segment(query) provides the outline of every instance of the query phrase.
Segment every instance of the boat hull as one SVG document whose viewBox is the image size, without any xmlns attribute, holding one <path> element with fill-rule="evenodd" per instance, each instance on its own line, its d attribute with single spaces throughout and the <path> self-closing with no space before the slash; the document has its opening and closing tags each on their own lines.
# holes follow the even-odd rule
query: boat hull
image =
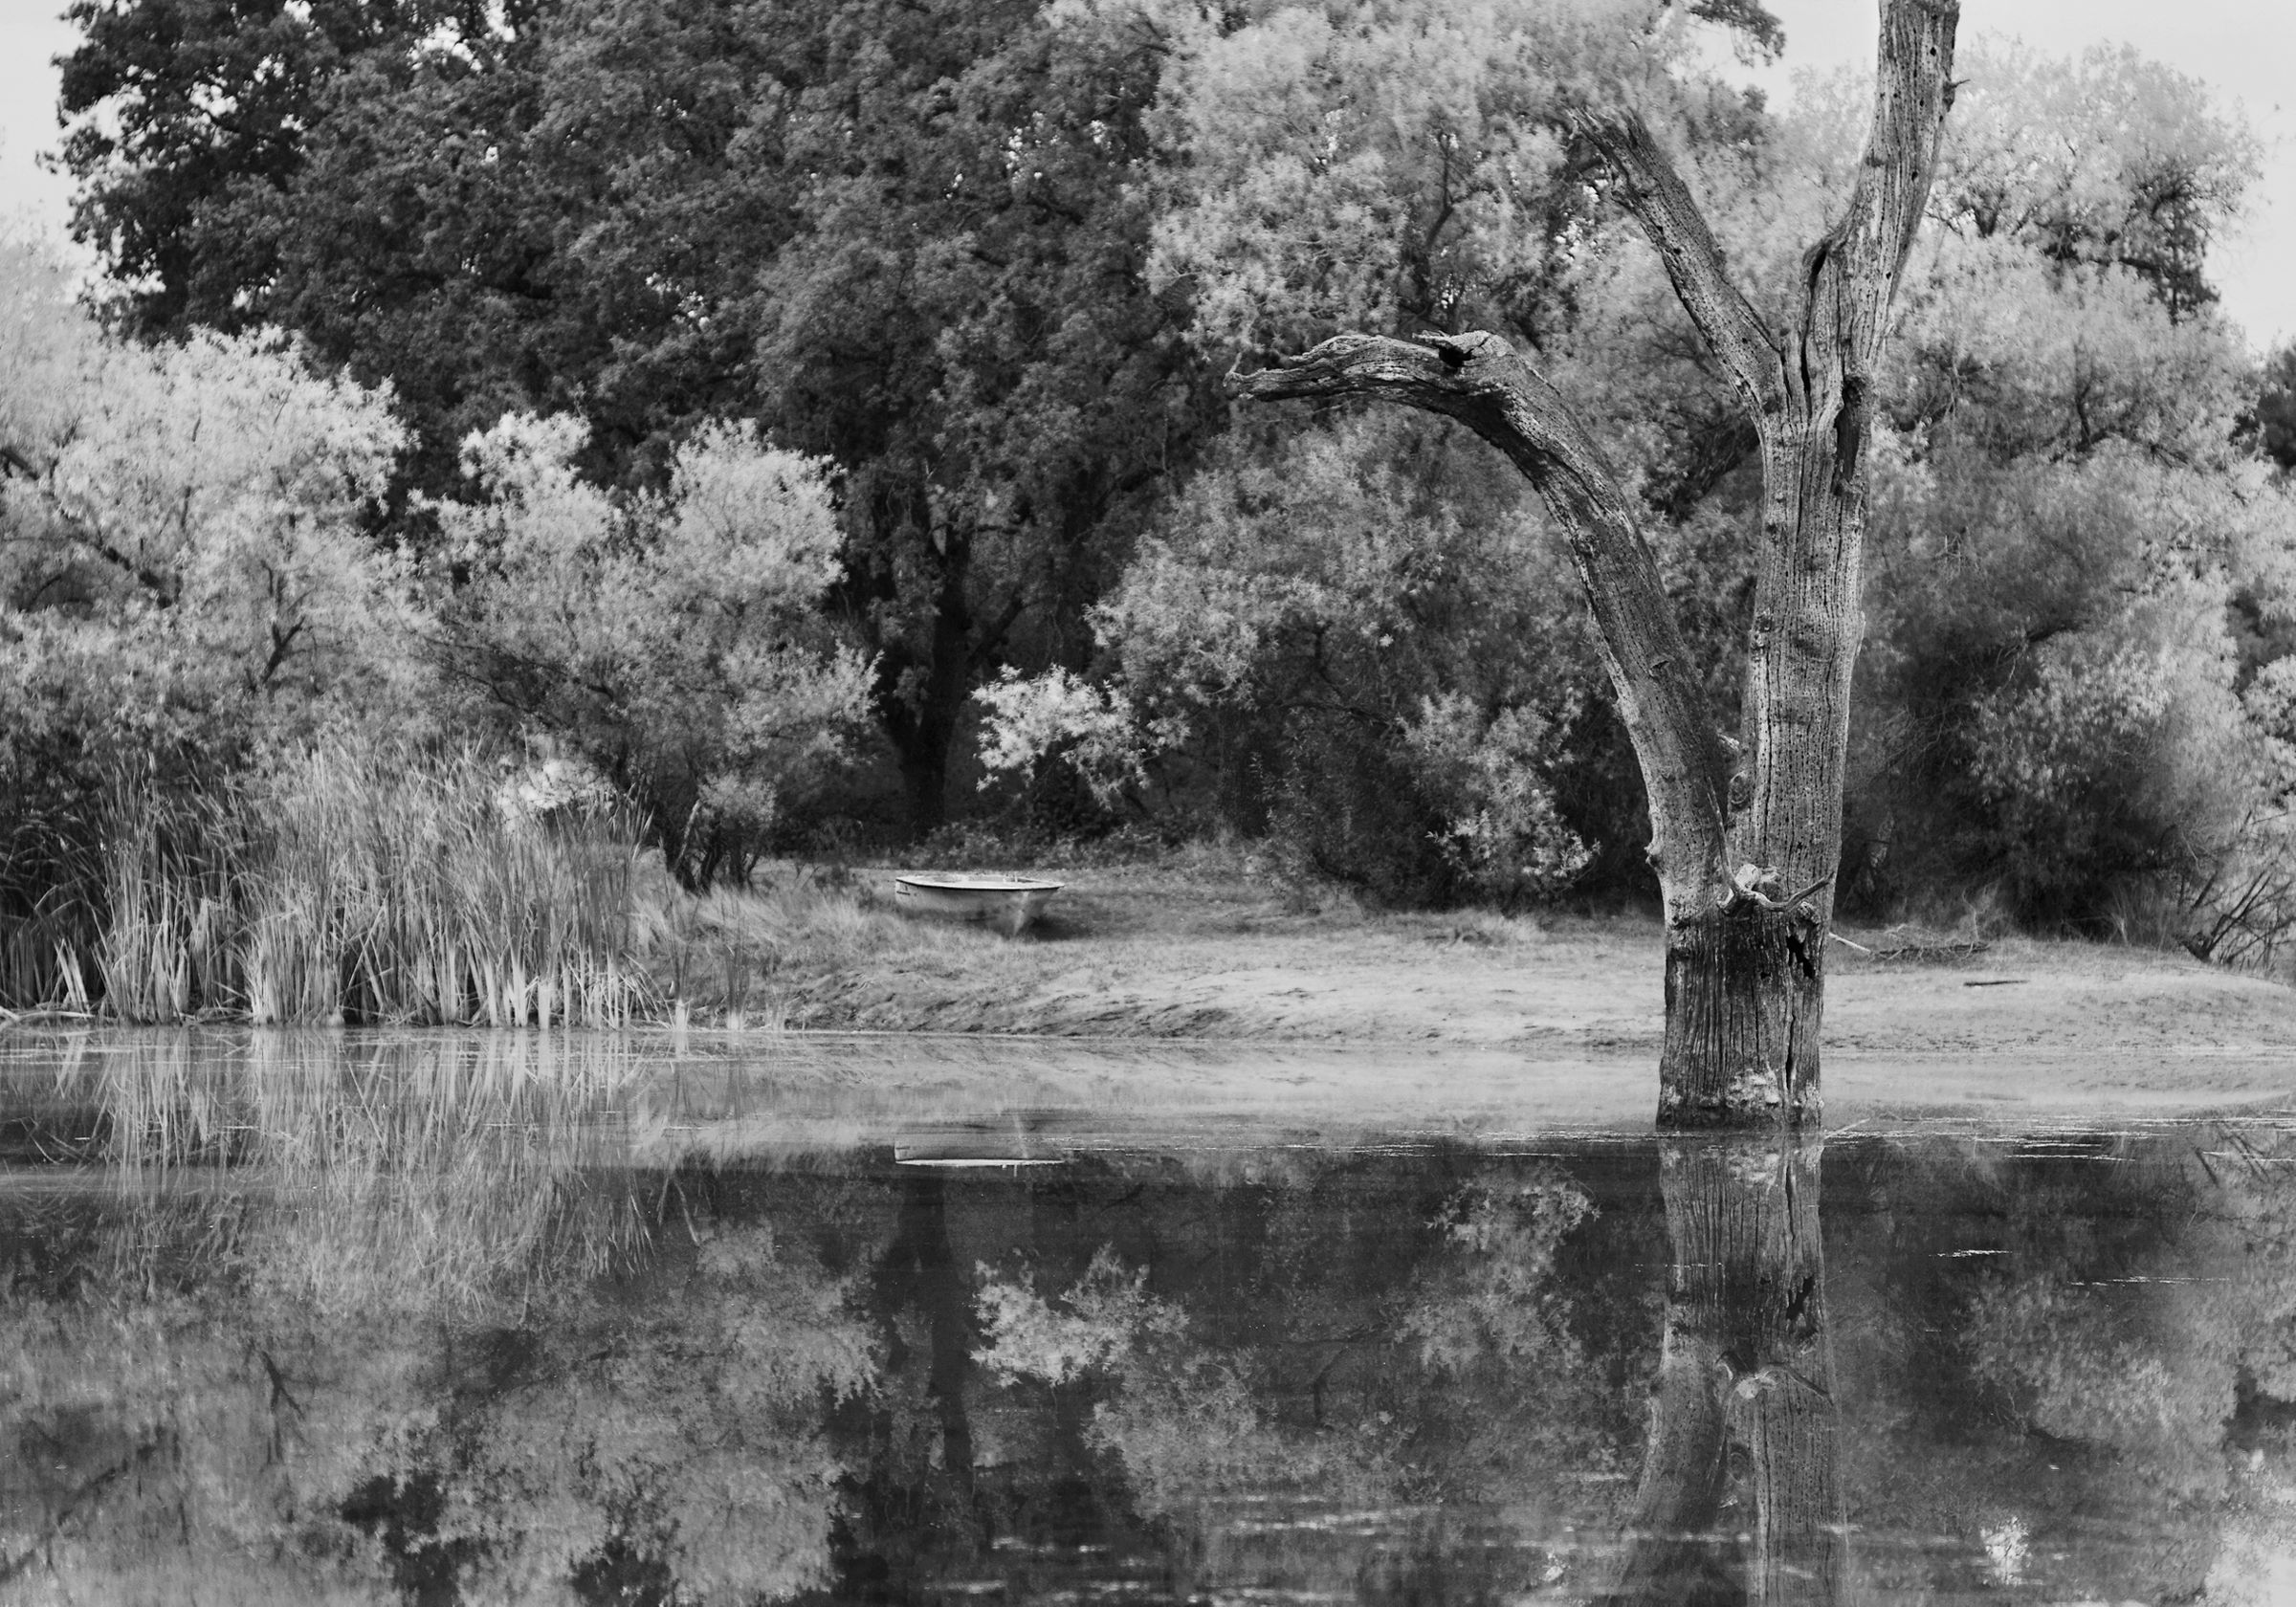
<svg viewBox="0 0 2296 1607">
<path fill-rule="evenodd" d="M 952 880 L 901 877 L 894 882 L 895 907 L 913 916 L 985 922 L 1009 936 L 1018 936 L 1035 923 L 1061 883 L 962 883 Z"/>
</svg>

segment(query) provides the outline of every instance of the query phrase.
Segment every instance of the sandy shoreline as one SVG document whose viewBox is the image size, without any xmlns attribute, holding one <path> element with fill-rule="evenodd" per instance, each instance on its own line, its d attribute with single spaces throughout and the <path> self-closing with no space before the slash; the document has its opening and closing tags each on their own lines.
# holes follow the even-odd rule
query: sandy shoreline
<svg viewBox="0 0 2296 1607">
<path fill-rule="evenodd" d="M 964 928 L 808 973 L 801 963 L 781 980 L 780 1005 L 790 1027 L 989 1039 L 1158 1041 L 1201 1066 L 1198 1096 L 1249 1109 L 1312 1108 L 1507 1127 L 1517 1117 L 1568 1126 L 1646 1125 L 1654 1101 L 1662 1005 L 1661 943 L 1655 921 L 1627 918 L 1505 922 L 1490 915 L 1368 916 L 1350 908 L 1300 912 L 1267 888 L 1151 870 L 1074 873 L 1043 933 L 1012 942 Z M 2251 1107 L 2296 1099 L 2296 989 L 2263 978 L 2211 968 L 2177 953 L 2115 945 L 2010 938 L 1947 962 L 1878 962 L 1838 944 L 1830 957 L 1824 1068 L 1829 1125 L 1913 1113 L 2050 1119 Z M 1215 1071 L 1228 1060 L 1261 1064 L 1258 1073 Z"/>
<path fill-rule="evenodd" d="M 1252 1142 L 1648 1131 L 1655 1112 L 1662 1019 L 1661 935 L 1653 918 L 1505 920 L 1490 914 L 1369 914 L 1342 901 L 1319 910 L 1247 877 L 1161 867 L 1073 872 L 1046 928 L 1021 939 L 898 916 L 869 883 L 804 905 L 758 897 L 714 909 L 703 945 L 784 921 L 780 956 L 730 1030 L 722 1004 L 701 997 L 687 1032 L 471 1034 L 437 1028 L 357 1028 L 349 1040 L 422 1061 L 444 1046 L 547 1083 L 596 1059 L 619 1086 L 669 1088 L 669 1109 L 686 1109 L 723 1067 L 732 1103 L 704 1118 L 703 1149 L 876 1142 L 933 1127 L 1048 1123 L 1075 1141 Z M 2008 938 L 1976 953 L 1880 962 L 1844 944 L 1831 953 L 1822 1070 L 1828 1130 L 1962 1122 L 1991 1130 L 2113 1125 L 2203 1114 L 2296 1112 L 2296 988 L 2153 949 Z M 0 1038 L 0 1070 L 43 1085 L 78 1053 L 152 1055 L 155 1068 L 200 1058 L 182 1028 L 44 1027 L 27 1021 Z M 296 1061 L 293 1044 L 221 1025 L 189 1032 L 275 1071 Z M 1870 948 L 1907 936 L 1850 931 Z"/>
</svg>

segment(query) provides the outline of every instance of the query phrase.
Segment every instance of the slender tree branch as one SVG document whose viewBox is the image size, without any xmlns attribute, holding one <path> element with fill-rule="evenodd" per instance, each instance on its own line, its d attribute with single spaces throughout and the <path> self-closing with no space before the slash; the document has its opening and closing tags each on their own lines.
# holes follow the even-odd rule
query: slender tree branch
<svg viewBox="0 0 2296 1607">
<path fill-rule="evenodd" d="M 44 473 L 13 446 L 0 442 L 0 470 L 5 470 L 9 474 L 37 483 L 43 476 Z"/>
<path fill-rule="evenodd" d="M 1860 292 L 1860 337 L 1878 345 L 1884 314 L 1918 229 L 1932 184 L 1943 121 L 1953 103 L 1955 87 L 1951 76 L 1959 11 L 1959 0 L 1883 0 L 1874 117 L 1864 160 L 1848 206 L 1825 240 L 1826 253 Z"/>
<path fill-rule="evenodd" d="M 1596 112 L 1579 108 L 1571 114 L 1570 122 L 1601 152 L 1619 182 L 1618 199 L 1640 223 L 1661 259 L 1681 302 L 1733 382 L 1749 413 L 1757 419 L 1779 410 L 1786 394 L 1782 346 L 1730 278 L 1722 253 L 1692 195 L 1642 119 L 1632 112 Z"/>
<path fill-rule="evenodd" d="M 1799 378 L 1810 414 L 1822 422 L 1830 411 L 1837 435 L 1837 477 L 1855 473 L 1869 412 L 1869 377 L 1886 336 L 1888 308 L 1929 202 L 1944 121 L 1956 89 L 1951 76 L 1959 11 L 1958 0 L 1883 0 L 1873 121 L 1852 195 L 1839 220 L 1804 257 Z"/>
<path fill-rule="evenodd" d="M 47 502 L 50 512 L 71 532 L 73 539 L 108 563 L 126 574 L 155 596 L 164 607 L 176 602 L 179 583 L 165 572 L 143 565 L 102 538 L 97 521 L 66 506 L 44 483 L 45 473 L 12 447 L 0 444 L 0 471 L 11 476 L 24 479 L 34 485 Z"/>
<path fill-rule="evenodd" d="M 273 646 L 263 669 L 256 679 L 257 689 L 268 687 L 284 663 L 293 645 L 303 632 L 308 622 L 299 620 L 283 631 L 275 623 L 271 629 Z"/>
<path fill-rule="evenodd" d="M 1951 74 L 1959 13 L 1958 0 L 1883 0 L 1873 122 L 1851 197 L 1838 222 L 1805 255 L 1799 352 L 1792 373 L 1809 418 L 1835 432 L 1833 474 L 1837 494 L 1843 494 L 1860 473 L 1871 410 L 1872 374 L 1886 336 L 1888 309 L 1929 201 L 1943 124 L 1955 92 Z"/>
</svg>

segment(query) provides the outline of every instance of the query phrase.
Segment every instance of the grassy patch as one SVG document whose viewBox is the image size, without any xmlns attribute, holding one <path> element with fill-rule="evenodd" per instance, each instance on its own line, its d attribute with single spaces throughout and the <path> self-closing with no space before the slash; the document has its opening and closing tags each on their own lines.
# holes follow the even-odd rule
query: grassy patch
<svg viewBox="0 0 2296 1607">
<path fill-rule="evenodd" d="M 1173 850 L 1152 863 L 1132 859 L 1072 867 L 1027 867 L 1068 883 L 1029 933 L 1008 939 L 982 924 L 916 917 L 897 908 L 890 892 L 898 868 L 873 867 L 828 872 L 789 865 L 766 866 L 757 889 L 688 897 L 660 880 L 641 892 L 642 924 L 656 991 L 683 1002 L 687 1019 L 706 1024 L 1143 1035 L 1224 1034 L 1218 1012 L 1173 1001 L 1129 997 L 1230 969 L 1309 968 L 1325 961 L 1394 956 L 1405 964 L 1441 964 L 1444 950 L 1485 963 L 1548 943 L 1542 924 L 1486 912 L 1380 914 L 1340 892 L 1297 888 L 1254 863 L 1247 849 L 1205 845 Z"/>
</svg>

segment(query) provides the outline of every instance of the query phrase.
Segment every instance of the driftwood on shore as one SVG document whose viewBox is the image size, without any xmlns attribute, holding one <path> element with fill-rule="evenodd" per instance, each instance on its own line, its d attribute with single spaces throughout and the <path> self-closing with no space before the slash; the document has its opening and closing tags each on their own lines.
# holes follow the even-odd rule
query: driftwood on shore
<svg viewBox="0 0 2296 1607">
<path fill-rule="evenodd" d="M 20 1010 L 0 1007 L 0 1030 L 11 1026 L 60 1023 L 90 1024 L 98 1019 L 95 1011 L 57 1005 L 39 1005 Z"/>
<path fill-rule="evenodd" d="M 1938 961 L 1970 958 L 1990 949 L 1990 940 L 1977 939 L 1922 943 L 1898 943 L 1886 946 L 1868 946 L 1833 933 L 1833 938 L 1868 958 L 1877 961 Z"/>
</svg>

